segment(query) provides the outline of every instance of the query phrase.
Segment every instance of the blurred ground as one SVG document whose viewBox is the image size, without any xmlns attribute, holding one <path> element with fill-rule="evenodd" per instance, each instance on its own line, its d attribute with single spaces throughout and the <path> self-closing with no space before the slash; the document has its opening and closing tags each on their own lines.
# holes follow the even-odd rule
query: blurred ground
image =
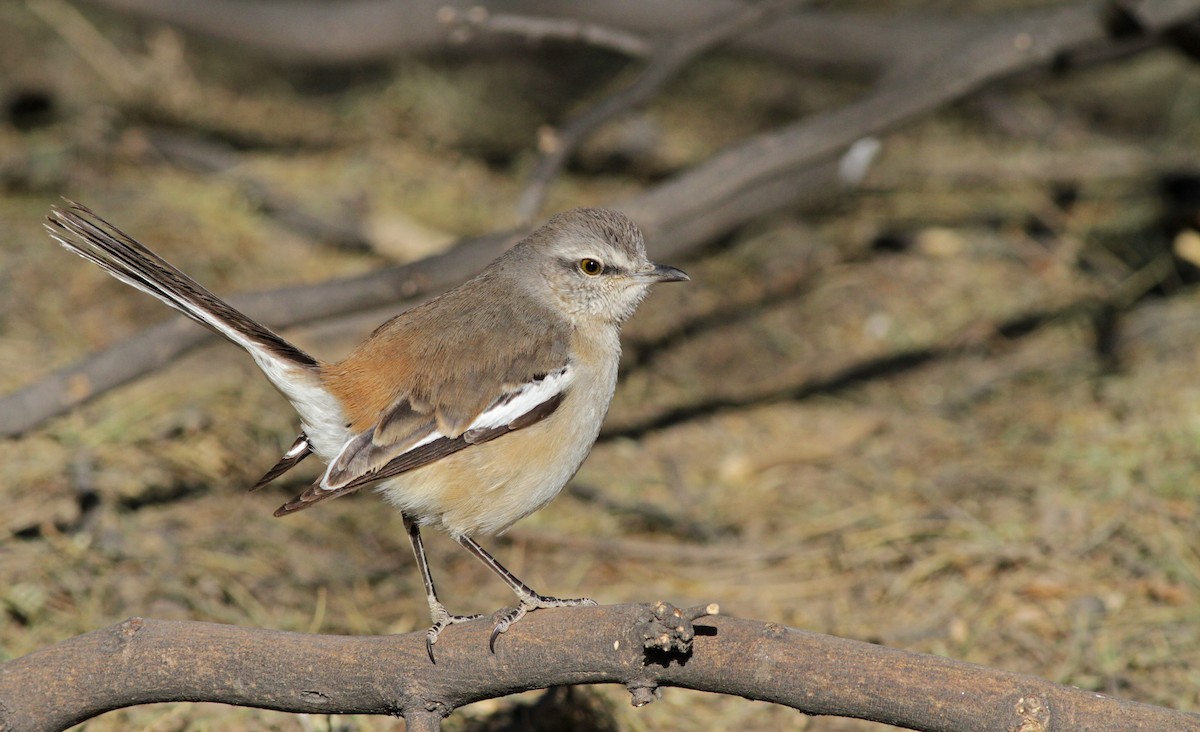
<svg viewBox="0 0 1200 732">
<path fill-rule="evenodd" d="M 1164 229 L 1169 191 L 1186 190 L 1198 163 L 1200 72 L 1188 61 L 1165 50 L 1060 77 L 1022 79 L 891 135 L 863 189 L 760 221 L 683 265 L 694 282 L 657 291 L 628 328 L 627 368 L 603 439 L 575 481 L 601 496 L 566 495 L 490 545 L 513 571 L 544 592 L 604 601 L 720 602 L 724 612 L 961 659 L 1175 708 L 1200 710 L 1200 511 L 1195 480 L 1200 459 L 1200 301 L 1184 235 Z M 121 107 L 78 54 L 22 3 L 0 6 L 0 65 L 8 121 L 0 124 L 0 392 L 14 389 L 164 317 L 164 307 L 53 247 L 39 223 L 59 194 L 86 202 L 221 294 L 341 275 L 432 252 L 454 238 L 507 225 L 537 127 L 611 72 L 592 59 L 420 62 L 317 78 L 274 68 L 158 30 L 97 16 L 104 34 L 199 101 L 169 114 Z M 292 412 L 241 353 L 219 343 L 0 448 L 0 661 L 135 614 L 339 633 L 393 633 L 425 628 L 428 615 L 400 521 L 367 493 L 280 521 L 270 512 L 308 478 L 301 476 L 263 495 L 244 492 L 295 437 Z M 650 157 L 614 171 L 601 139 L 556 189 L 548 210 L 615 200 L 739 137 L 854 96 L 862 81 L 813 76 L 755 60 L 704 60 L 636 120 L 657 134 Z M 597 728 L 877 730 L 881 725 L 802 716 L 770 705 L 676 690 L 635 711 L 620 688 L 584 690 Z M 317 718 L 181 703 L 109 713 L 86 730 L 390 730 L 403 722 L 376 718 Z M 264 216 L 242 182 L 247 175 L 289 195 L 314 216 L 357 207 L 384 253 L 349 253 L 311 243 Z M 446 603 L 456 611 L 489 611 L 511 599 L 484 567 L 442 537 L 428 546 Z M 203 175 L 155 157 L 146 135 L 186 124 L 236 151 L 235 172 Z M 289 334 L 307 349 L 332 359 L 384 317 L 376 314 Z M 490 729 L 536 694 L 479 704 L 454 714 L 447 729 Z M 38 92 L 47 92 L 45 119 L 15 113 Z M 642 505 L 674 517 L 666 526 Z"/>
</svg>

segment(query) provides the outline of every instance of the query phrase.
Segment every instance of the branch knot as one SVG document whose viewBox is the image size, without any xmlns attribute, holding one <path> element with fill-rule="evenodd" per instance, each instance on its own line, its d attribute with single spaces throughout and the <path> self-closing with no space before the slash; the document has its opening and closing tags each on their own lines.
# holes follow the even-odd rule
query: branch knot
<svg viewBox="0 0 1200 732">
<path fill-rule="evenodd" d="M 639 624 L 637 629 L 646 651 L 657 651 L 670 654 L 690 654 L 695 632 L 692 621 L 698 618 L 719 613 L 719 607 L 716 603 L 684 609 L 679 609 L 667 602 L 659 601 L 651 606 L 652 615 Z"/>
</svg>

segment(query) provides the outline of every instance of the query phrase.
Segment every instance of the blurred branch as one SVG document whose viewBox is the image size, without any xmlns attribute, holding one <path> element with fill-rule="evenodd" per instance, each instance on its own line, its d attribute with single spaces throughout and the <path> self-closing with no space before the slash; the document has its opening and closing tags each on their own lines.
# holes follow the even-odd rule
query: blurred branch
<svg viewBox="0 0 1200 732">
<path fill-rule="evenodd" d="M 127 60 L 124 55 L 73 6 L 64 0 L 25 0 L 27 8 L 51 27 L 75 49 L 79 55 L 106 84 L 120 96 L 129 97 L 135 93 L 144 78 L 141 70 Z"/>
<path fill-rule="evenodd" d="M 858 140 L 893 128 L 909 119 L 955 101 L 1012 74 L 1046 66 L 1075 49 L 1094 46 L 1110 39 L 1101 1 L 1064 8 L 1029 11 L 962 41 L 952 51 L 927 61 L 922 71 L 879 87 L 860 100 L 733 145 L 674 178 L 613 206 L 630 215 L 642 228 L 655 256 L 678 257 L 764 214 L 839 191 L 837 155 Z M 273 328 L 282 329 L 317 320 L 386 305 L 401 308 L 465 280 L 506 248 L 511 232 L 463 241 L 449 251 L 421 261 L 382 269 L 368 275 L 233 297 L 231 303 Z M 17 435 L 93 397 L 154 370 L 204 342 L 209 333 L 179 320 L 155 326 L 0 398 L 0 436 Z M 1143 0 L 1136 8 L 1144 34 L 1161 34 L 1200 15 L 1200 0 Z"/>
<path fill-rule="evenodd" d="M 359 64 L 391 59 L 399 55 L 442 53 L 461 48 L 460 38 L 446 30 L 444 19 L 449 11 L 468 16 L 479 3 L 441 0 L 347 0 L 337 3 L 294 0 L 247 3 L 240 0 L 206 0 L 202 5 L 188 0 L 83 0 L 88 4 L 172 25 L 180 29 L 230 42 L 241 48 L 280 60 L 309 64 Z M 892 68 L 915 52 L 942 44 L 945 39 L 988 21 L 923 13 L 898 14 L 814 11 L 796 13 L 734 41 L 736 48 L 798 62 L 873 70 Z M 545 24 L 560 22 L 584 28 L 603 28 L 612 41 L 619 34 L 645 35 L 672 34 L 717 21 L 745 7 L 741 0 L 673 0 L 651 3 L 580 3 L 569 0 L 492 0 L 486 4 L 489 16 L 537 18 L 550 36 L 568 38 Z M 513 48 L 502 36 L 494 34 L 471 46 L 476 53 L 483 47 Z M 593 44 L 597 39 L 581 32 L 578 39 Z"/>
<path fill-rule="evenodd" d="M 438 19 L 450 29 L 451 39 L 459 43 L 466 43 L 484 34 L 510 35 L 520 37 L 534 44 L 550 39 L 583 43 L 637 58 L 649 56 L 653 50 L 651 42 L 641 35 L 611 27 L 570 18 L 553 18 L 489 12 L 484 6 L 475 6 L 464 12 L 450 6 L 438 10 Z"/>
<path fill-rule="evenodd" d="M 438 640 L 436 665 L 425 657 L 424 632 L 378 637 L 314 635 L 196 622 L 131 619 L 116 626 L 82 635 L 0 665 L 0 729 L 36 732 L 62 729 L 110 710 L 133 705 L 180 700 L 208 701 L 302 713 L 346 713 L 402 715 L 413 729 L 438 730 L 441 719 L 463 704 L 549 686 L 592 683 L 621 683 L 627 687 L 636 706 L 652 703 L 667 686 L 711 691 L 786 705 L 808 714 L 851 717 L 925 731 L 1069 729 L 1084 732 L 1142 729 L 1200 730 L 1200 717 L 962 662 L 748 620 L 707 616 L 716 606 L 678 610 L 664 603 L 537 611 L 503 636 L 494 655 L 487 651 L 488 619 L 451 627 Z"/>
<path fill-rule="evenodd" d="M 887 131 L 909 119 L 965 97 L 993 82 L 1024 71 L 1048 66 L 1074 50 L 1090 48 L 1111 40 L 1106 13 L 1108 2 L 1087 2 L 1064 8 L 1037 9 L 995 23 L 981 31 L 955 39 L 949 50 L 930 56 L 904 76 L 889 75 L 873 91 L 856 101 L 729 147 L 682 174 L 626 202 L 622 209 L 649 230 L 647 239 L 712 216 L 713 207 L 777 177 L 834 157 L 857 140 Z M 1181 0 L 1149 0 L 1136 4 L 1143 34 L 1157 35 L 1200 14 L 1200 2 Z"/>
<path fill-rule="evenodd" d="M 452 250 L 412 263 L 384 268 L 364 275 L 232 296 L 227 300 L 235 307 L 276 328 L 285 328 L 394 303 L 398 310 L 460 283 L 470 274 L 482 269 L 512 243 L 512 232 L 499 232 L 460 241 Z M 152 372 L 214 337 L 181 316 L 155 325 L 53 373 L 39 381 L 0 398 L 0 435 L 16 435 L 122 384 Z"/>
<path fill-rule="evenodd" d="M 539 136 L 540 156 L 516 204 L 516 211 L 520 221 L 532 220 L 545 201 L 547 188 L 569 159 L 590 135 L 608 121 L 650 100 L 653 95 L 695 59 L 712 49 L 748 31 L 795 9 L 805 0 L 766 0 L 750 4 L 702 28 L 682 30 L 668 42 L 658 47 L 648 59 L 644 69 L 632 83 L 612 93 L 581 114 L 571 119 L 559 129 Z"/>
<path fill-rule="evenodd" d="M 375 249 L 360 225 L 361 214 L 344 205 L 342 215 L 335 221 L 319 218 L 308 213 L 290 196 L 278 190 L 265 180 L 240 170 L 242 160 L 231 147 L 197 134 L 190 134 L 164 129 L 149 129 L 144 132 L 145 140 L 156 153 L 180 168 L 207 175 L 222 175 L 233 181 L 244 199 L 281 225 L 311 240 L 348 251 L 369 252 Z"/>
</svg>

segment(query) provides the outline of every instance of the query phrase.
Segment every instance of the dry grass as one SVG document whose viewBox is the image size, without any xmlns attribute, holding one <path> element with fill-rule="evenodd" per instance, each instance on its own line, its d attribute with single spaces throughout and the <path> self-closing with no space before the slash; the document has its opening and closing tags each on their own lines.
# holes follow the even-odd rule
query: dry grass
<svg viewBox="0 0 1200 732">
<path fill-rule="evenodd" d="M 1160 55 L 1062 83 L 1047 100 L 1017 92 L 1006 98 L 1016 109 L 1062 117 L 1041 139 L 1005 137 L 974 108 L 942 115 L 891 137 L 866 189 L 825 209 L 761 223 L 726 249 L 687 265 L 695 281 L 654 295 L 628 331 L 638 350 L 609 419 L 612 430 L 634 430 L 675 408 L 714 398 L 743 403 L 599 445 L 578 478 L 614 502 L 658 506 L 691 528 L 676 532 L 568 495 L 491 544 L 514 571 L 545 592 L 620 601 L 720 602 L 725 612 L 972 661 L 1175 708 L 1200 710 L 1200 565 L 1196 476 L 1200 453 L 1197 293 L 1189 287 L 1138 306 L 1124 319 L 1115 373 L 1097 358 L 1090 321 L 1068 311 L 1006 337 L 997 328 L 1027 313 L 1049 313 L 1117 286 L 1119 268 L 1084 274 L 1076 263 L 1098 243 L 1148 237 L 1157 212 L 1151 175 L 1197 142 L 1195 124 L 1168 116 L 1151 143 L 1088 127 L 1101 116 L 1072 97 L 1095 87 L 1115 96 L 1134 85 L 1146 106 L 1197 103 L 1197 76 L 1185 63 Z M 343 499 L 282 521 L 269 514 L 302 477 L 266 496 L 243 491 L 295 436 L 291 412 L 243 356 L 220 344 L 0 447 L 0 660 L 137 614 L 339 633 L 394 633 L 423 628 L 429 619 L 398 517 L 380 510 L 372 494 Z M 50 246 L 38 223 L 57 194 L 68 193 L 115 220 L 221 293 L 363 270 L 377 260 L 321 249 L 262 219 L 226 178 L 191 175 L 157 163 L 140 151 L 137 121 L 119 118 L 106 91 L 79 81 L 88 74 L 53 35 L 16 5 L 0 8 L 0 48 L 24 45 L 39 67 L 5 51 L 15 84 L 47 80 L 61 93 L 61 122 L 31 133 L 0 133 L 0 161 L 27 160 L 36 176 L 0 196 L 0 389 L 12 389 L 160 318 L 163 308 Z M 290 137 L 356 142 L 248 155 L 246 169 L 320 210 L 331 201 L 366 196 L 366 214 L 389 231 L 464 234 L 509 222 L 516 172 L 489 168 L 475 151 L 519 144 L 536 117 L 533 105 L 508 112 L 501 132 L 473 129 L 480 90 L 521 70 L 407 65 L 392 81 L 353 85 L 333 103 L 294 95 L 271 74 L 257 94 L 227 82 L 242 102 L 220 124 L 263 132 L 262 110 L 323 108 Z M 649 113 L 670 131 L 662 164 L 681 164 L 754 125 L 705 111 L 724 92 L 768 109 L 772 94 L 790 100 L 806 80 L 740 61 L 687 79 Z M 881 725 L 811 718 L 768 705 L 674 690 L 646 709 L 630 710 L 620 689 L 599 689 L 569 703 L 592 711 L 596 728 L 874 730 Z M 86 725 L 87 730 L 394 730 L 403 723 L 377 718 L 318 719 L 200 704 L 176 704 L 114 712 Z M 431 537 L 432 560 L 451 608 L 476 611 L 508 603 L 507 590 L 452 543 Z M 555 206 L 607 201 L 638 183 L 618 177 L 575 176 L 558 191 Z M 537 694 L 474 705 L 451 718 L 452 729 L 487 729 Z M 830 389 L 802 389 L 896 352 L 924 355 Z M 721 313 L 663 350 L 650 345 L 687 313 Z M 332 357 L 347 345 L 318 329 L 293 335 L 317 352 Z M 895 229 L 913 242 L 899 254 L 870 250 L 870 240 Z M 1079 181 L 1080 202 L 1056 214 L 1051 193 L 1064 181 Z M 1024 232 L 1028 217 L 1053 215 L 1053 237 L 1038 242 Z M 781 289 L 760 304 L 764 282 Z M 808 98 L 836 94 L 827 82 Z"/>
</svg>

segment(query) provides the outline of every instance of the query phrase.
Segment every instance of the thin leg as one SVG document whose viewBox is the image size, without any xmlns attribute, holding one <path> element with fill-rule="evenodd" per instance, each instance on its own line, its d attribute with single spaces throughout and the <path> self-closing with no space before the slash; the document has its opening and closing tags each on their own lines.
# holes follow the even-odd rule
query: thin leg
<svg viewBox="0 0 1200 732">
<path fill-rule="evenodd" d="M 432 617 L 433 625 L 427 633 L 426 642 L 427 652 L 432 663 L 436 663 L 433 653 L 433 644 L 436 643 L 441 631 L 452 624 L 471 621 L 482 617 L 481 615 L 463 616 L 451 615 L 438 599 L 421 538 L 418 525 L 407 516 L 403 516 L 403 521 L 423 580 Z"/>
<path fill-rule="evenodd" d="M 581 606 L 594 606 L 598 604 L 589 598 L 565 599 L 544 596 L 536 592 L 517 577 L 470 537 L 462 536 L 455 538 L 459 543 L 479 559 L 502 579 L 514 592 L 520 600 L 518 607 L 506 610 L 497 621 L 489 640 L 489 648 L 494 654 L 494 646 L 497 637 L 531 610 L 545 608 Z"/>
</svg>

